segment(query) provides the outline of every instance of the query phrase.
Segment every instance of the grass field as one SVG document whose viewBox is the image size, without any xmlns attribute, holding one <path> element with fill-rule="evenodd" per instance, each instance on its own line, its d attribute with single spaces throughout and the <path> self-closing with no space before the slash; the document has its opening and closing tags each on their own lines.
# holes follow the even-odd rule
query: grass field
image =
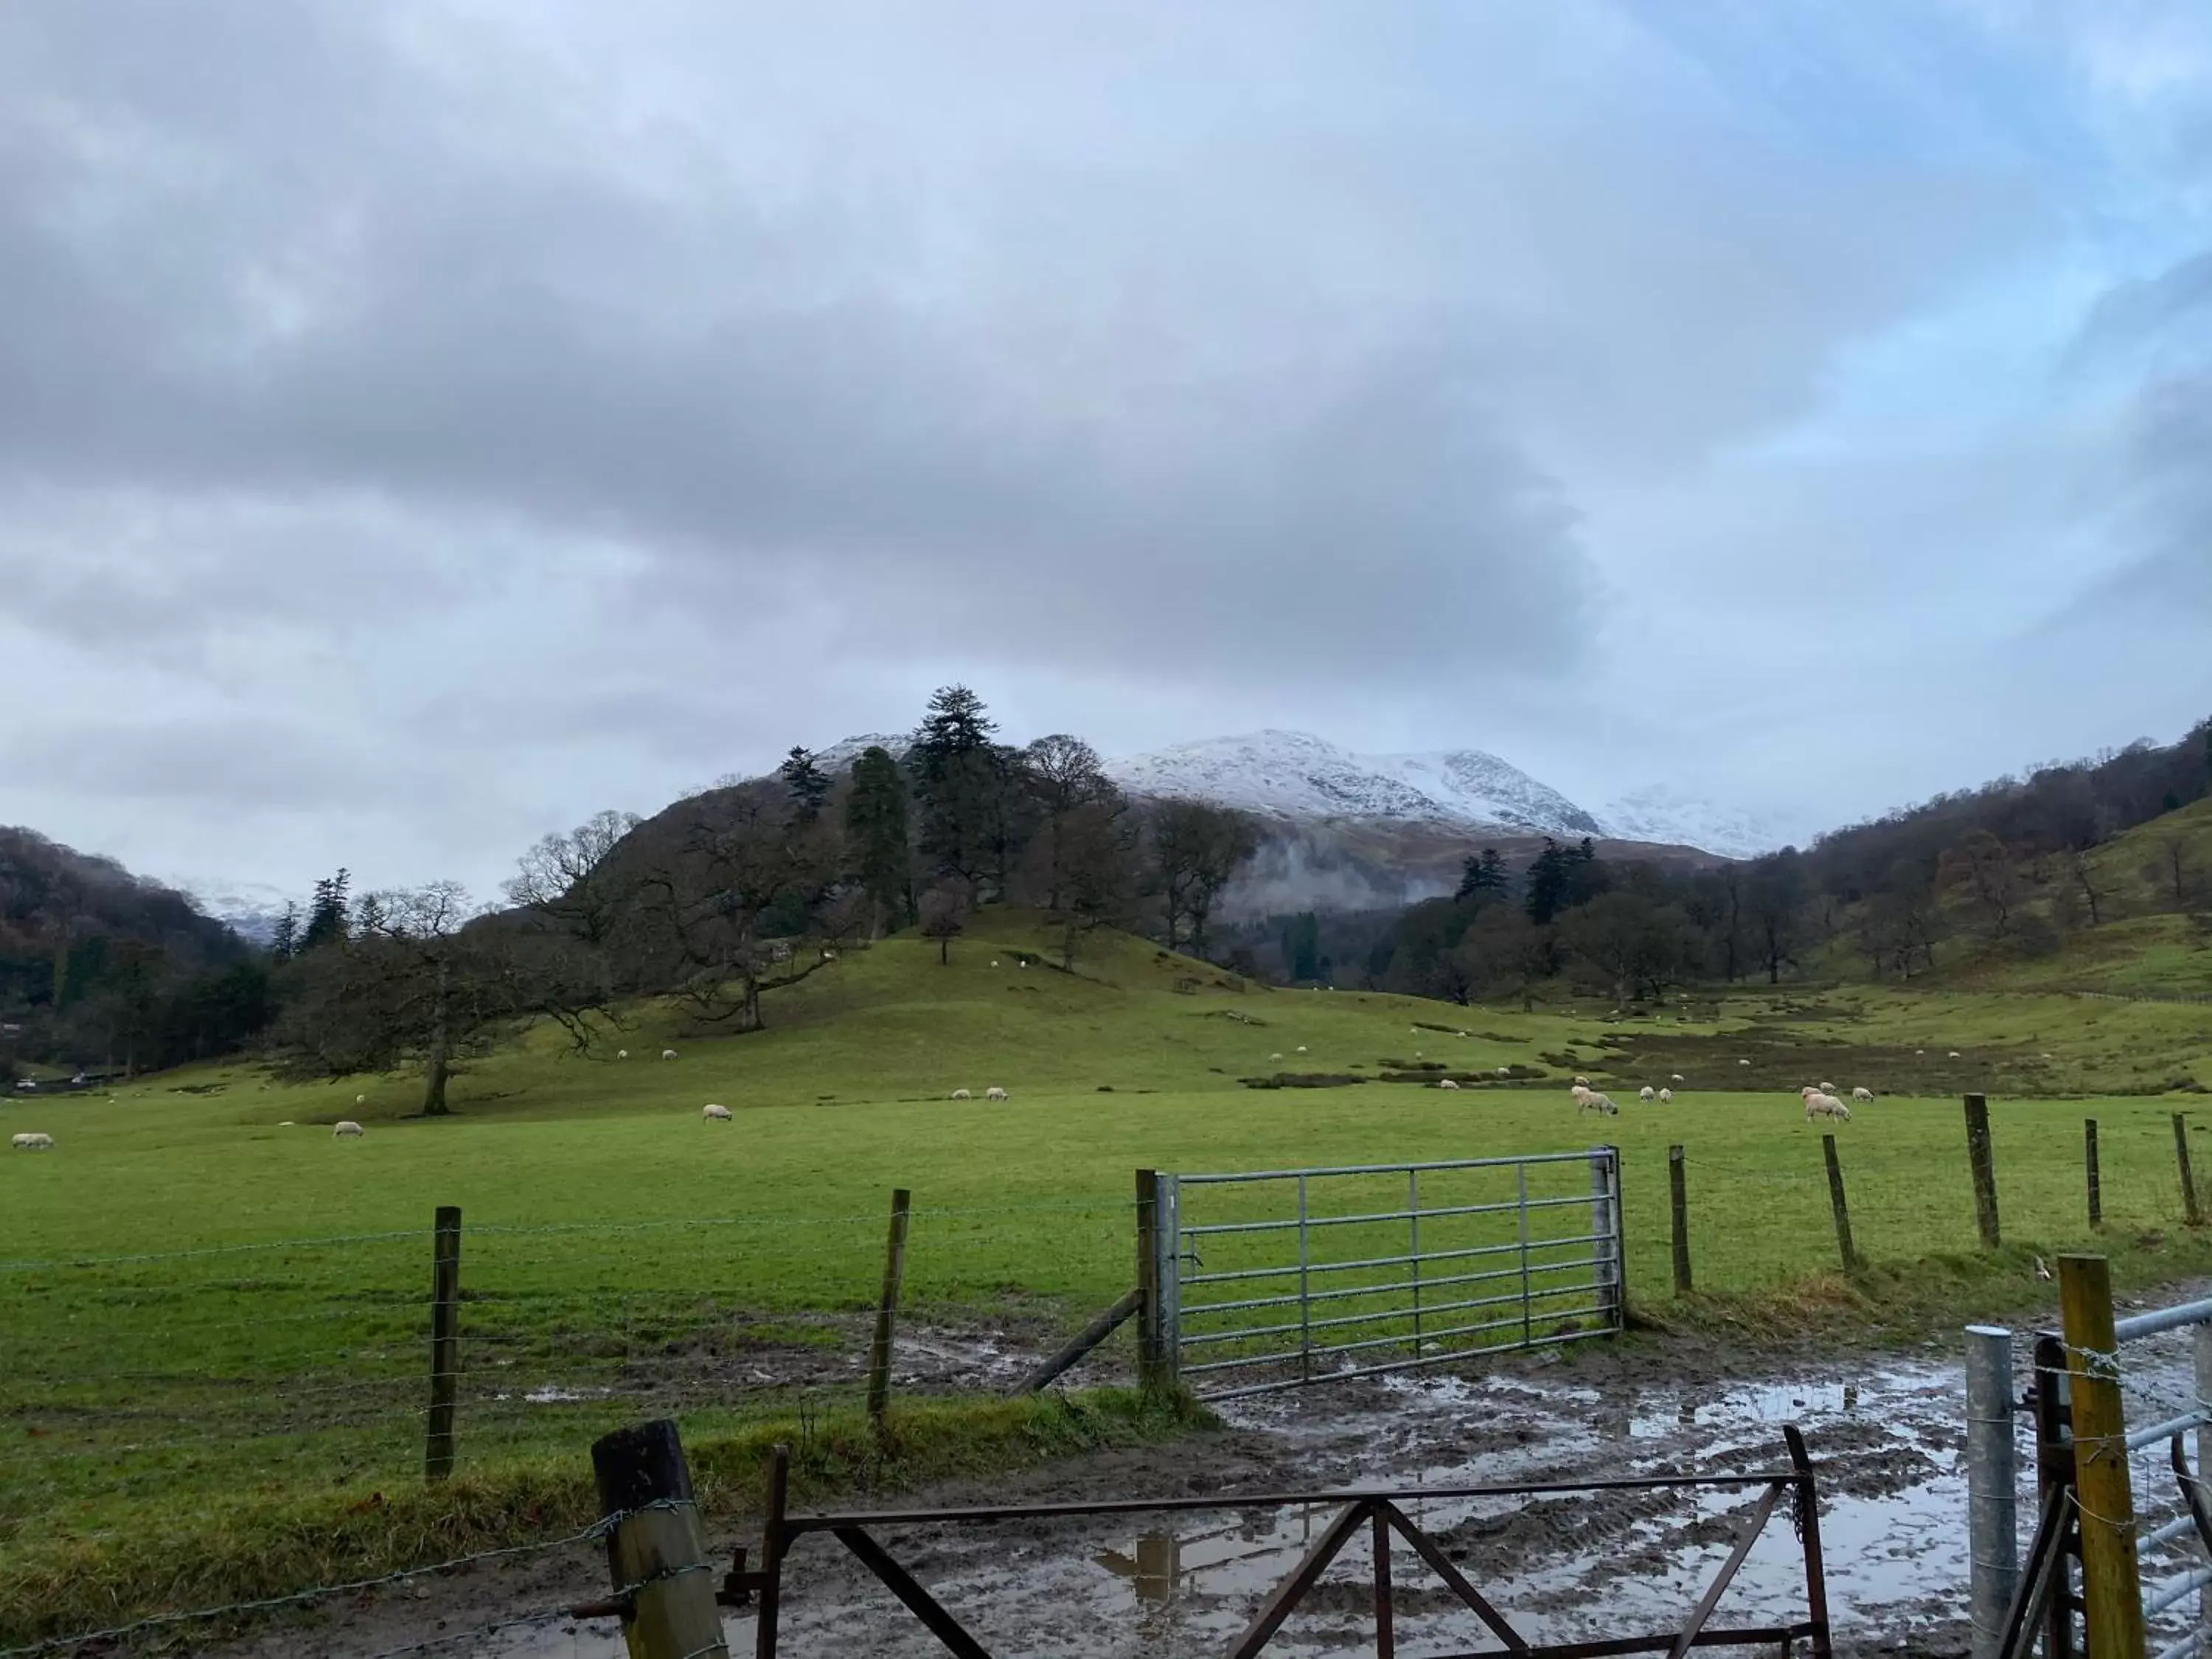
<svg viewBox="0 0 2212 1659">
<path fill-rule="evenodd" d="M 916 1328 L 975 1341 L 1066 1328 L 1130 1284 L 1133 1169 L 1193 1171 L 1480 1157 L 1618 1143 L 1623 1152 L 1631 1302 L 1657 1317 L 1765 1325 L 2009 1305 L 2033 1293 L 2028 1256 L 2083 1241 L 2081 1119 L 2100 1121 L 2108 1247 L 2134 1283 L 2212 1265 L 2181 1228 L 2170 1115 L 2212 1121 L 2212 1101 L 2162 1089 L 2212 1075 L 2212 1024 L 2202 1009 L 2049 996 L 1743 994 L 1634 1021 L 1595 1006 L 1529 1014 L 1348 994 L 1255 990 L 1130 939 L 1102 939 L 1073 974 L 1016 962 L 1043 937 L 1012 915 L 984 920 L 939 968 L 933 947 L 900 939 L 848 958 L 769 1009 L 772 1030 L 740 1039 L 702 1039 L 651 1011 L 617 1039 L 635 1058 L 577 1060 L 541 1037 L 482 1063 L 455 1088 L 456 1117 L 415 1120 L 410 1079 L 285 1087 L 242 1066 L 142 1079 L 117 1096 L 6 1102 L 0 1127 L 53 1133 L 58 1148 L 0 1164 L 0 1633 L 51 1629 L 58 1613 L 120 1613 L 221 1585 L 274 1529 L 352 1538 L 361 1505 L 418 1510 L 430 1214 L 441 1203 L 465 1212 L 460 1465 L 489 1535 L 549 1525 L 554 1512 L 516 1506 L 612 1423 L 672 1410 L 699 1443 L 738 1443 L 763 1419 L 842 1411 L 878 1274 L 889 1189 L 915 1192 L 906 1302 Z M 1838 1295 L 1818 1134 L 1796 1106 L 1797 1085 L 1822 1079 L 1882 1092 L 1838 1130 L 1859 1249 L 1877 1265 L 1858 1295 Z M 2007 1255 L 1978 1257 L 1957 1093 L 1990 1093 Z M 1669 1142 L 1686 1146 L 1698 1298 L 1670 1300 L 1663 1170 Z M 1247 1089 L 1238 1079 L 1295 1072 L 1375 1075 L 1441 1060 L 1472 1085 Z M 1626 1102 L 1618 1120 L 1577 1115 L 1563 1091 L 1581 1069 Z M 150 1554 L 204 1570 L 163 1589 L 136 1582 Z M 362 1549 L 386 1563 L 434 1544 L 428 1527 Z M 1633 1103 L 1638 1084 L 1689 1079 L 1670 1108 Z M 1013 1093 L 1005 1105 L 945 1097 L 997 1084 Z M 358 1142 L 331 1138 L 337 1116 L 368 1125 Z M 708 1100 L 731 1107 L 732 1124 L 702 1123 Z M 1502 1086 L 1500 1065 L 1543 1074 Z"/>
</svg>

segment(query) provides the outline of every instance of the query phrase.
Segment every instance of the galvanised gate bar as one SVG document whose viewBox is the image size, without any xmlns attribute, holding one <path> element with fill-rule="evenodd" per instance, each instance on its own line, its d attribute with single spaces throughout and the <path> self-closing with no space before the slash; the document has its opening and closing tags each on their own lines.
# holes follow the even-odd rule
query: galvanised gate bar
<svg viewBox="0 0 2212 1659">
<path fill-rule="evenodd" d="M 1618 1149 L 1603 1146 L 1580 1152 L 1520 1157 L 1233 1173 L 1158 1175 L 1156 1198 L 1160 1344 L 1181 1377 L 1205 1398 L 1222 1399 L 1615 1333 L 1623 1326 L 1623 1265 Z"/>
</svg>

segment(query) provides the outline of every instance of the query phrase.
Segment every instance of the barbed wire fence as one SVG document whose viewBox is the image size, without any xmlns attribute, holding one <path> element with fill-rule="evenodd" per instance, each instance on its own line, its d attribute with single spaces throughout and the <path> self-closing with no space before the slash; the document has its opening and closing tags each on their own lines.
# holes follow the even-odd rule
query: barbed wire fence
<svg viewBox="0 0 2212 1659">
<path fill-rule="evenodd" d="M 427 1478 L 441 1398 L 450 1400 L 454 1475 L 494 1471 L 532 1460 L 573 1460 L 599 1434 L 645 1418 L 678 1418 L 702 1439 L 775 1420 L 811 1426 L 864 1401 L 884 1264 L 886 1212 L 464 1226 L 448 1370 L 438 1370 L 434 1227 L 187 1249 L 0 1261 L 0 1422 L 15 1429 L 0 1473 L 0 1551 L 27 1540 L 27 1526 L 64 1538 L 128 1526 L 180 1489 L 225 1502 L 329 1491 L 369 1510 Z M 1130 1202 L 1100 1200 L 909 1209 L 898 1332 L 886 1381 L 896 1399 L 1008 1394 L 1063 1334 L 1065 1289 L 1131 1259 Z M 0 1648 L 0 1655 L 44 1654 L 153 1632 L 170 1623 L 222 1621 L 589 1540 L 589 1529 L 279 1593 L 179 1607 L 106 1629 Z M 1039 1222 L 1049 1231 L 1057 1273 L 1035 1257 Z M 38 1610 L 16 1608 L 0 1628 L 34 1619 Z"/>
</svg>

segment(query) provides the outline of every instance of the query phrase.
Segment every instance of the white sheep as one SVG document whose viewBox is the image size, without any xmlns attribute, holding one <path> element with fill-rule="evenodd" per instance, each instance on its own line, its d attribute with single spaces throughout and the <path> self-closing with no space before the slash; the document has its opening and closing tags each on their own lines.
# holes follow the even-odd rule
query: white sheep
<svg viewBox="0 0 2212 1659">
<path fill-rule="evenodd" d="M 1863 1086 L 1856 1086 L 1851 1091 L 1851 1099 L 1856 1103 L 1863 1103 L 1871 1102 L 1875 1097 L 1871 1091 Z"/>
<path fill-rule="evenodd" d="M 628 1060 L 629 1052 L 625 1048 L 617 1049 L 616 1059 L 620 1060 Z"/>
<path fill-rule="evenodd" d="M 1809 1121 L 1817 1116 L 1826 1116 L 1848 1121 L 1850 1117 L 1850 1110 L 1844 1102 L 1833 1095 L 1807 1085 L 1801 1092 L 1804 1103 L 1806 1119 Z"/>
<path fill-rule="evenodd" d="M 1647 1103 L 1654 1101 L 1656 1097 L 1656 1091 L 1651 1085 L 1644 1085 L 1640 1089 L 1638 1097 L 1640 1101 Z"/>
<path fill-rule="evenodd" d="M 1449 1077 L 1439 1080 L 1437 1085 L 1439 1089 L 1456 1091 L 1460 1088 L 1459 1083 Z"/>
<path fill-rule="evenodd" d="M 366 1104 L 366 1094 L 357 1094 L 355 1103 L 358 1106 Z"/>
<path fill-rule="evenodd" d="M 1500 1065 L 1495 1068 L 1495 1075 L 1503 1078 L 1510 1078 L 1511 1072 L 1510 1066 L 1506 1065 Z"/>
<path fill-rule="evenodd" d="M 1662 1088 L 1657 1092 L 1656 1098 L 1659 1103 L 1670 1103 L 1674 1097 L 1672 1090 L 1668 1088 Z"/>
<path fill-rule="evenodd" d="M 51 1135 L 41 1131 L 15 1133 L 11 1139 L 11 1148 L 16 1150 L 34 1151 L 52 1149 L 54 1142 Z"/>
<path fill-rule="evenodd" d="M 994 1085 L 987 1088 L 985 1097 L 988 1101 L 1005 1103 L 1010 1099 L 1009 1092 L 1002 1086 Z"/>
<path fill-rule="evenodd" d="M 1674 1073 L 1670 1076 L 1670 1083 L 1675 1085 L 1683 1085 L 1686 1080 L 1683 1074 Z"/>
<path fill-rule="evenodd" d="M 1279 1052 L 1271 1053 L 1268 1058 L 1272 1061 L 1282 1061 L 1285 1057 L 1283 1054 Z"/>
<path fill-rule="evenodd" d="M 997 959 L 992 959 L 989 964 L 991 968 L 997 969 L 1000 964 Z"/>
<path fill-rule="evenodd" d="M 1297 1045 L 1295 1051 L 1299 1054 L 1304 1054 L 1308 1052 L 1308 1048 L 1307 1045 Z"/>
<path fill-rule="evenodd" d="M 711 1121 L 726 1121 L 732 1120 L 732 1115 L 726 1106 L 719 1103 L 707 1103 L 702 1109 L 702 1119 Z"/>
<path fill-rule="evenodd" d="M 1590 1086 L 1589 1079 L 1585 1076 L 1577 1074 L 1573 1079 L 1573 1086 L 1587 1089 Z"/>
<path fill-rule="evenodd" d="M 281 1121 L 276 1127 L 295 1127 L 294 1121 L 286 1120 L 288 1121 Z"/>
<path fill-rule="evenodd" d="M 1947 1058 L 1953 1060 L 1957 1060 L 1963 1057 L 1960 1051 L 1954 1050 L 1948 1052 Z"/>
<path fill-rule="evenodd" d="M 1580 1109 L 1595 1111 L 1607 1115 L 1617 1115 L 1618 1108 L 1615 1103 L 1604 1092 L 1585 1090 L 1580 1100 Z"/>
<path fill-rule="evenodd" d="M 1753 1062 L 1747 1059 L 1739 1059 L 1737 1063 L 1740 1067 L 1749 1067 Z"/>
<path fill-rule="evenodd" d="M 335 1138 L 356 1138 L 363 1135 L 364 1131 L 362 1124 L 351 1120 L 341 1120 L 335 1124 L 333 1133 Z"/>
<path fill-rule="evenodd" d="M 1833 1094 L 1837 1092 L 1836 1085 L 1830 1082 L 1823 1081 L 1818 1086 L 1820 1091 L 1824 1093 Z"/>
<path fill-rule="evenodd" d="M 965 1087 L 957 1089 L 951 1092 L 950 1098 L 954 1101 L 968 1101 L 973 1098 L 972 1092 Z"/>
<path fill-rule="evenodd" d="M 678 1052 L 672 1048 L 664 1048 L 661 1052 L 660 1057 L 664 1061 L 673 1060 L 678 1058 Z"/>
</svg>

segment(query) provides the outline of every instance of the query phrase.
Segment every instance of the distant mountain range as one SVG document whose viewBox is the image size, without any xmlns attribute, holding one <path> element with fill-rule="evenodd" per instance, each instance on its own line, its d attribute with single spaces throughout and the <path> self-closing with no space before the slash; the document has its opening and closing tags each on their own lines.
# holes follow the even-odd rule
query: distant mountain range
<svg viewBox="0 0 2212 1659">
<path fill-rule="evenodd" d="M 1580 837 L 1684 848 L 1726 858 L 1748 858 L 1782 846 L 1788 837 L 1756 815 L 1707 801 L 1668 786 L 1646 787 L 1589 809 L 1493 754 L 1472 749 L 1369 756 L 1346 750 L 1310 733 L 1272 729 L 1247 734 L 1203 739 L 1105 762 L 1106 771 L 1130 794 L 1142 798 L 1190 798 L 1235 807 L 1286 826 L 1350 820 L 1437 826 L 1517 836 Z M 840 771 L 872 744 L 902 755 L 911 739 L 902 733 L 851 737 L 821 750 L 817 759 L 827 770 Z"/>
</svg>

